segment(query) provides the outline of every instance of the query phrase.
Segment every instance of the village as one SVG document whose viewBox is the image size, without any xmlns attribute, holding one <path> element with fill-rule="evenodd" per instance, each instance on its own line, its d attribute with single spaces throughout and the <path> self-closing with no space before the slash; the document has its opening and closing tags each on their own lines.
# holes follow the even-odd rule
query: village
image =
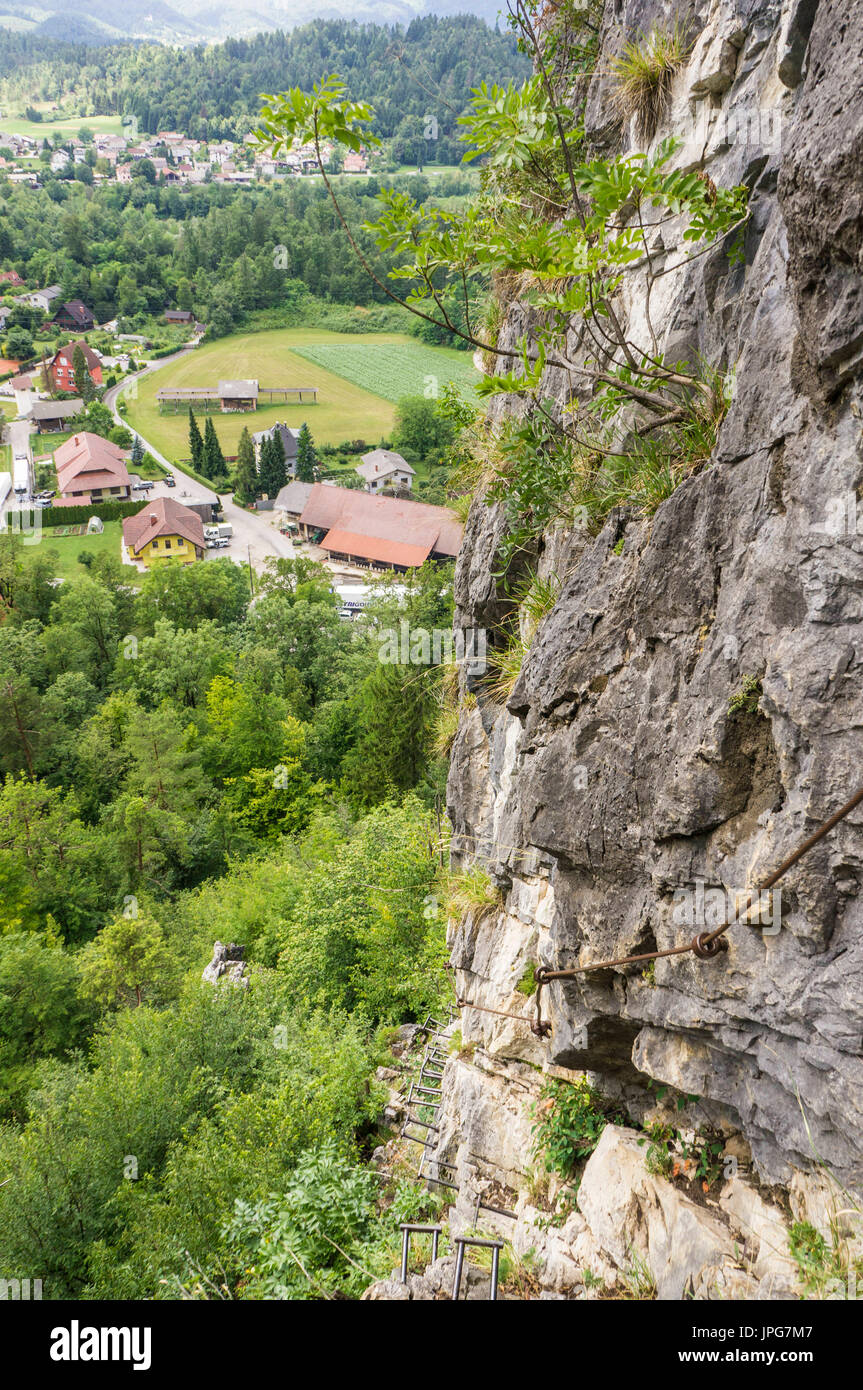
<svg viewBox="0 0 863 1390">
<path fill-rule="evenodd" d="M 14 184 L 41 187 L 45 168 L 58 177 L 74 172 L 75 166 L 90 165 L 93 184 L 131 184 L 137 176 L 171 186 L 193 186 L 211 182 L 227 185 L 243 185 L 265 180 L 280 180 L 318 174 L 314 147 L 297 142 L 289 152 L 261 151 L 249 138 L 242 142 L 229 140 L 207 143 L 172 130 L 140 137 L 131 122 L 128 135 L 88 130 L 84 121 L 79 135 L 54 134 L 52 139 L 36 136 L 22 132 L 0 133 L 0 172 Z M 331 142 L 321 144 L 322 160 L 331 172 L 366 176 L 370 171 L 365 152 L 337 151 Z"/>
<path fill-rule="evenodd" d="M 262 454 L 273 443 L 284 461 L 284 485 L 269 497 L 261 480 L 254 502 L 241 506 L 232 492 L 219 494 L 192 470 L 164 457 L 152 444 L 125 426 L 121 390 L 136 381 L 127 354 L 103 354 L 83 337 L 69 342 L 27 372 L 18 372 L 0 385 L 0 403 L 12 401 L 3 436 L 12 456 L 12 469 L 0 471 L 0 531 L 26 531 L 49 544 L 118 530 L 117 558 L 142 572 L 162 563 L 192 564 L 221 555 L 251 569 L 262 567 L 269 558 L 303 554 L 330 569 L 342 616 L 349 619 L 368 602 L 368 571 L 404 573 L 431 560 L 444 562 L 456 557 L 463 528 L 449 508 L 412 500 L 415 469 L 398 451 L 384 447 L 370 448 L 358 456 L 350 479 L 298 476 L 300 430 L 281 421 L 251 434 L 257 475 L 263 481 Z M 317 401 L 318 390 L 312 385 L 262 387 L 257 380 L 239 378 L 188 390 L 156 392 L 161 409 L 252 415 L 268 399 Z M 92 327 L 92 315 L 80 301 L 58 304 L 57 286 L 28 293 L 26 299 L 65 324 Z"/>
</svg>

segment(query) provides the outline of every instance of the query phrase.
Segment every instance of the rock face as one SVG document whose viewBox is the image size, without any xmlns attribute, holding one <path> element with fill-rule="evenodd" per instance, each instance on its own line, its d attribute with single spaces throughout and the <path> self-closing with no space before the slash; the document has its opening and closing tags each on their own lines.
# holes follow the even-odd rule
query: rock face
<svg viewBox="0 0 863 1390">
<path fill-rule="evenodd" d="M 617 511 L 597 537 L 557 531 L 542 538 L 538 570 L 563 580 L 557 604 L 541 625 L 505 708 L 484 695 L 462 716 L 447 787 L 455 863 L 480 859 L 506 894 L 502 912 L 457 926 L 451 942 L 460 997 L 525 1016 L 531 1005 L 515 988 L 531 961 L 559 968 L 682 944 L 698 926 L 698 904 L 764 878 L 863 783 L 863 440 L 863 0 L 698 0 L 690 63 L 675 76 L 669 113 L 654 139 L 684 131 L 678 164 L 703 162 L 714 183 L 752 190 L 743 266 L 733 266 L 719 247 L 668 277 L 655 327 L 670 359 L 697 355 L 735 375 L 734 393 L 710 466 L 681 486 L 648 522 Z M 708 962 L 688 955 L 657 961 L 652 974 L 634 965 L 554 984 L 547 995 L 553 1035 L 540 1041 L 518 1022 L 465 1009 L 460 1027 L 474 1058 L 446 1069 L 440 1155 L 463 1157 L 516 1189 L 530 1164 L 517 1102 L 536 1067 L 586 1071 L 636 1107 L 649 1079 L 700 1097 L 721 1129 L 743 1133 L 760 1181 L 786 1185 L 822 1163 L 846 1188 L 863 1189 L 863 809 L 858 808 L 783 880 L 781 922 L 732 928 L 728 952 Z M 680 1297 L 685 1281 L 673 1248 L 691 1250 L 690 1268 L 722 1270 L 733 1220 L 752 1220 L 766 1241 L 771 1212 L 740 1213 L 730 1197 L 719 1214 L 672 1206 L 648 1181 L 625 1133 L 608 1131 L 587 1169 L 604 1164 L 604 1181 L 582 1183 L 581 1208 L 602 1253 L 620 1263 L 619 1213 L 637 1205 L 632 1234 L 664 1296 Z M 457 624 L 494 627 L 507 607 L 488 571 L 502 525 L 499 511 L 475 499 L 456 576 Z M 667 15 L 659 0 L 627 0 L 606 7 L 603 48 Z M 588 134 L 608 139 L 607 78 L 598 76 L 587 98 Z M 736 1284 L 727 1271 L 700 1286 L 752 1292 L 769 1273 L 757 1261 Z M 623 287 L 621 312 L 636 329 L 644 307 Z M 517 339 L 525 310 L 513 305 L 501 344 Z M 756 694 L 747 710 L 732 703 L 748 677 Z M 549 374 L 546 393 L 565 400 L 565 385 Z"/>
<path fill-rule="evenodd" d="M 227 945 L 216 940 L 213 950 L 213 957 L 202 973 L 202 981 L 215 984 L 222 980 L 235 984 L 244 985 L 248 983 L 246 966 L 244 960 L 246 947 L 232 943 Z"/>
</svg>

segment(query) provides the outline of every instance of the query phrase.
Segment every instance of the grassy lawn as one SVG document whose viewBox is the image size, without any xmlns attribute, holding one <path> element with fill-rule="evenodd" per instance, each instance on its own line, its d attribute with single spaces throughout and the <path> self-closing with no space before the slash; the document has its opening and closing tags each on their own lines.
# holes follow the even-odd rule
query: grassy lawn
<svg viewBox="0 0 863 1390">
<path fill-rule="evenodd" d="M 46 455 L 53 452 L 63 443 L 71 437 L 73 431 L 65 431 L 63 432 L 49 432 L 32 435 L 31 440 L 32 451 L 34 456 Z"/>
<path fill-rule="evenodd" d="M 79 565 L 78 556 L 84 550 L 93 555 L 108 554 L 119 560 L 121 553 L 121 520 L 105 522 L 103 532 L 89 535 L 67 536 L 57 536 L 52 528 L 43 529 L 40 542 L 35 546 L 20 546 L 19 557 L 24 564 L 37 555 L 43 555 L 50 551 L 55 552 L 57 557 L 54 569 L 55 577 L 70 579 L 87 573 L 86 567 Z"/>
<path fill-rule="evenodd" d="M 11 115 L 0 119 L 0 132 L 16 133 L 34 138 L 64 131 L 76 136 L 79 129 L 86 127 L 95 133 L 110 134 L 122 134 L 121 116 L 65 116 L 60 113 L 52 113 L 45 110 L 42 122 L 31 122 L 23 116 Z"/>
<path fill-rule="evenodd" d="M 234 335 L 200 347 L 179 361 L 153 372 L 139 381 L 137 399 L 127 399 L 126 422 L 173 462 L 188 456 L 188 414 L 160 415 L 155 399 L 158 389 L 216 385 L 219 379 L 257 378 L 262 386 L 318 386 L 318 403 L 266 405 L 255 412 L 213 416 L 216 430 L 225 454 L 234 454 L 244 425 L 253 433 L 269 427 L 278 420 L 297 428 L 306 420 L 316 442 L 337 444 L 360 437 L 373 446 L 389 434 L 395 414 L 392 403 L 333 372 L 310 363 L 292 349 L 313 344 L 340 344 L 355 351 L 362 344 L 410 345 L 412 341 L 402 334 L 345 335 L 312 328 L 298 328 Z"/>
</svg>

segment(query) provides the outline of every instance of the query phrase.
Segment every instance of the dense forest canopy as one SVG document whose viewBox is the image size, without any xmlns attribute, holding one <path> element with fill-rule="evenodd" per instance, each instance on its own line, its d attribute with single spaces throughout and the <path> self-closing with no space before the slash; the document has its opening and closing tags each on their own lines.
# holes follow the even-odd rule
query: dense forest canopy
<svg viewBox="0 0 863 1390">
<path fill-rule="evenodd" d="M 182 191 L 137 179 L 133 184 L 90 187 L 75 179 L 53 179 L 40 189 L 12 185 L 0 178 L 0 262 L 16 268 L 29 285 L 60 284 L 65 299 L 80 298 L 91 308 L 98 322 L 160 313 L 166 304 L 195 311 L 214 337 L 228 332 L 254 310 L 282 308 L 281 324 L 301 321 L 311 297 L 346 305 L 374 306 L 387 298 L 354 257 L 345 256 L 344 235 L 323 186 L 308 179 L 239 189 L 210 183 Z M 348 188 L 342 203 L 372 264 L 384 274 L 389 266 L 361 225 L 377 215 L 378 179 L 370 178 Z M 462 195 L 469 186 L 467 177 L 454 170 L 443 175 L 438 190 Z M 393 182 L 416 196 L 427 197 L 431 186 L 424 176 L 396 178 Z M 30 311 L 19 310 L 15 313 L 30 327 Z"/>
<path fill-rule="evenodd" d="M 262 93 L 280 91 L 295 85 L 305 86 L 334 70 L 346 80 L 354 97 L 373 103 L 380 137 L 414 143 L 424 130 L 427 115 L 439 123 L 433 158 L 438 163 L 458 163 L 464 151 L 457 138 L 456 118 L 467 106 L 470 90 L 484 80 L 523 80 L 530 67 L 510 35 L 497 33 L 472 15 L 443 18 L 431 16 L 415 20 L 406 29 L 336 20 L 307 24 L 288 33 L 278 32 L 186 49 L 137 44 L 90 47 L 0 33 L 0 103 L 14 112 L 32 103 L 64 101 L 74 91 L 75 110 L 80 115 L 113 114 L 135 116 L 142 133 L 177 129 L 197 139 L 243 138 L 255 123 Z"/>
</svg>

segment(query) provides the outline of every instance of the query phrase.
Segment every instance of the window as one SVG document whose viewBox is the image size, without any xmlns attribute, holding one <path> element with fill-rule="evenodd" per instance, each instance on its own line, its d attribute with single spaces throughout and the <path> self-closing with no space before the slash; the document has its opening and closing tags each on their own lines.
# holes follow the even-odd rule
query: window
<svg viewBox="0 0 863 1390">
<path fill-rule="evenodd" d="M 151 548 L 155 551 L 158 547 L 158 541 L 159 540 L 155 539 L 151 542 Z"/>
<path fill-rule="evenodd" d="M 172 539 L 168 538 L 165 541 L 165 549 L 170 549 L 171 547 L 171 540 Z"/>
</svg>

